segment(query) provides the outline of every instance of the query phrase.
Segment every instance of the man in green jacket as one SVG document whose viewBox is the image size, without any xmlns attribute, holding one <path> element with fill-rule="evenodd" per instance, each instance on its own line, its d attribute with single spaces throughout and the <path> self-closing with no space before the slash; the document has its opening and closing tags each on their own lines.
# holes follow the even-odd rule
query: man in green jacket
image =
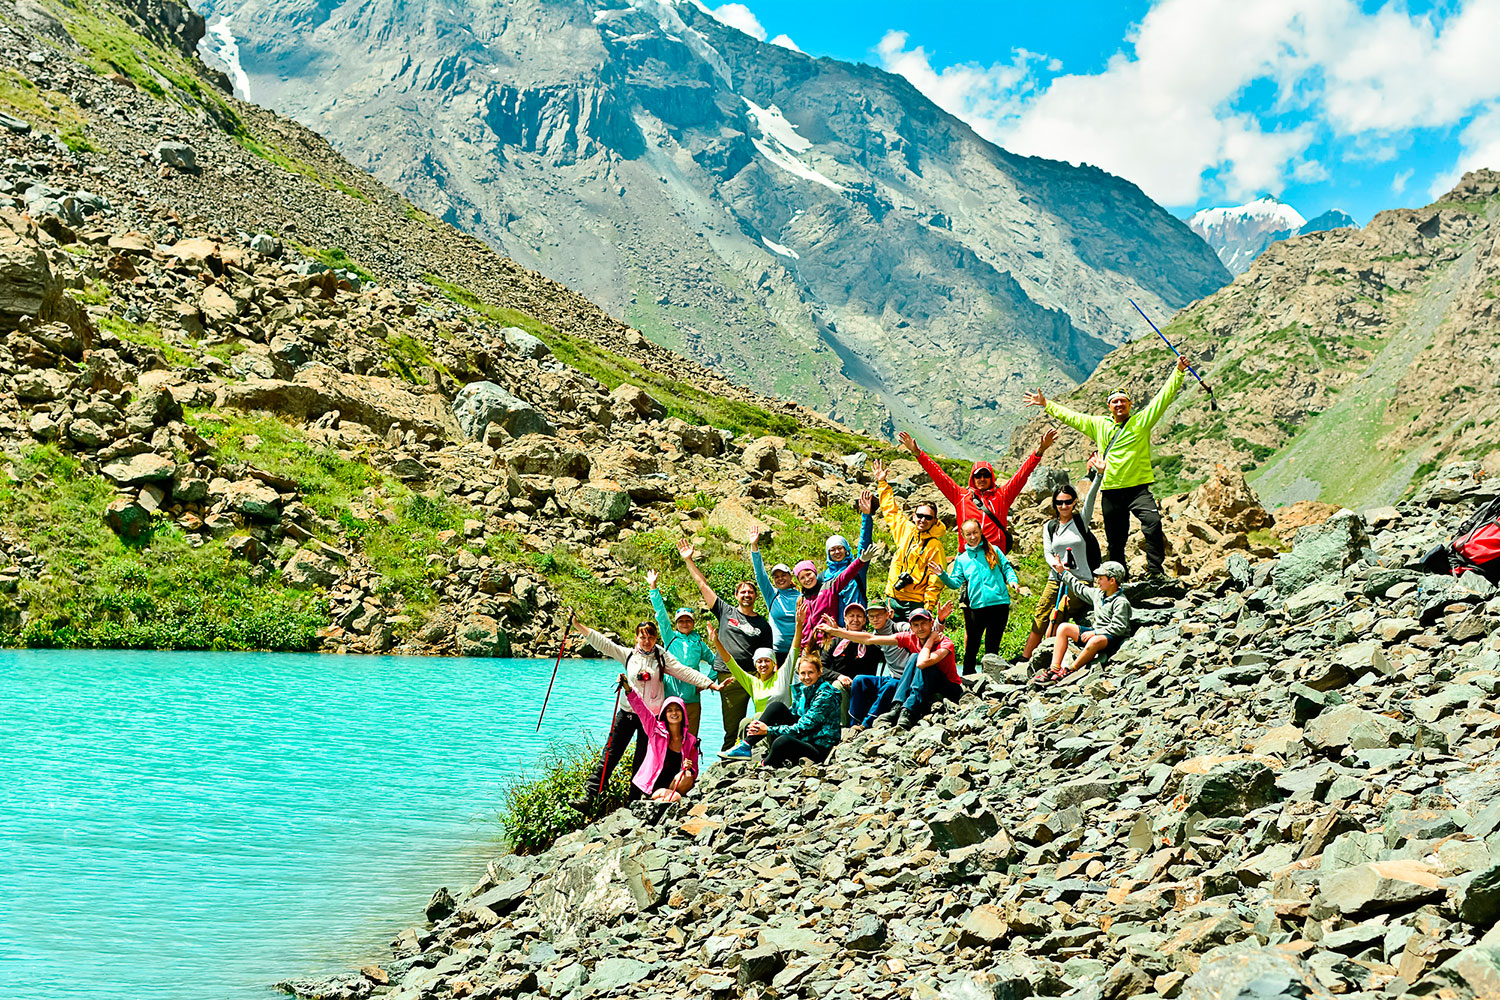
<svg viewBox="0 0 1500 1000">
<path fill-rule="evenodd" d="M 1150 431 L 1181 389 L 1189 362 L 1187 356 L 1179 356 L 1177 366 L 1167 383 L 1140 412 L 1133 412 L 1131 398 L 1122 387 L 1108 396 L 1109 416 L 1086 416 L 1045 397 L 1039 389 L 1025 395 L 1025 403 L 1043 407 L 1046 413 L 1091 438 L 1107 460 L 1100 501 L 1110 559 L 1124 566 L 1131 514 L 1141 525 L 1149 577 L 1164 576 L 1165 545 L 1159 509 L 1149 486 L 1154 482 L 1150 446 Z"/>
</svg>

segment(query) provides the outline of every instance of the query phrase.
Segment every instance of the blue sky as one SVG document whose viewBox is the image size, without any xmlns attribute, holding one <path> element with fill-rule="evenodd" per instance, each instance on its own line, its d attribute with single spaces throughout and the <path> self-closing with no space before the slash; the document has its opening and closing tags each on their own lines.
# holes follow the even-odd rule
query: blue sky
<svg viewBox="0 0 1500 1000">
<path fill-rule="evenodd" d="M 1425 204 L 1441 196 L 1467 167 L 1500 165 L 1500 0 L 1388 3 L 1353 0 L 1163 0 L 1121 3 L 897 2 L 890 0 L 747 0 L 728 4 L 705 3 L 724 22 L 815 55 L 869 63 L 904 75 L 934 101 L 1012 151 L 1095 164 L 1138 183 L 1153 199 L 1182 216 L 1207 206 L 1243 203 L 1264 192 L 1280 197 L 1308 217 L 1340 207 L 1364 223 L 1380 209 Z"/>
</svg>

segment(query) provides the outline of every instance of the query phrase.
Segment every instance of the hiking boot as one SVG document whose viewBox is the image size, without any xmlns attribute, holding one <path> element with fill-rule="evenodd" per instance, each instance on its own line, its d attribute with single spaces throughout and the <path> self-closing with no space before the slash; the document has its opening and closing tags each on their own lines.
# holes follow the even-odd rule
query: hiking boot
<svg viewBox="0 0 1500 1000">
<path fill-rule="evenodd" d="M 581 814 L 586 815 L 592 805 L 592 798 L 586 796 L 573 799 L 567 803 L 568 807 Z"/>
<path fill-rule="evenodd" d="M 886 712 L 879 715 L 875 721 L 877 725 L 882 726 L 896 725 L 903 712 L 903 706 L 897 705 Z"/>
<path fill-rule="evenodd" d="M 735 745 L 719 754 L 720 759 L 727 760 L 750 760 L 752 756 L 752 747 L 746 740 L 740 740 Z"/>
<path fill-rule="evenodd" d="M 897 728 L 907 731 L 913 730 L 920 720 L 916 714 L 903 712 L 896 723 Z"/>
</svg>

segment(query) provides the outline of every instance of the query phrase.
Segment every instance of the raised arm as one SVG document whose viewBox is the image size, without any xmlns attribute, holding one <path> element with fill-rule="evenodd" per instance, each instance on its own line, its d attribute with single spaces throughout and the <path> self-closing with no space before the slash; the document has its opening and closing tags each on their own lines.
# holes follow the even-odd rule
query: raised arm
<svg viewBox="0 0 1500 1000">
<path fill-rule="evenodd" d="M 650 596 L 661 641 L 665 643 L 673 635 L 674 629 L 663 599 L 657 586 L 658 576 L 657 571 L 649 570 L 646 576 Z"/>
<path fill-rule="evenodd" d="M 873 521 L 874 497 L 869 491 L 863 491 L 859 501 L 859 509 L 861 513 L 861 532 L 857 550 L 862 552 L 870 547 L 873 543 L 873 537 L 874 525 Z"/>
<path fill-rule="evenodd" d="M 1086 496 L 1081 516 L 1083 525 L 1087 526 L 1091 523 L 1094 507 L 1105 477 L 1105 463 L 1102 457 L 1095 453 L 1089 459 L 1089 468 L 1092 482 Z"/>
<path fill-rule="evenodd" d="M 721 642 L 717 628 L 711 624 L 706 626 L 705 630 L 709 647 L 716 652 L 720 660 L 747 693 L 753 693 L 753 682 L 751 676 L 740 667 Z"/>
<path fill-rule="evenodd" d="M 643 727 L 647 733 L 651 733 L 658 729 L 662 724 L 656 715 L 650 711 L 649 707 L 635 690 L 629 684 L 625 674 L 620 674 L 620 682 L 630 706 L 641 722 Z"/>
<path fill-rule="evenodd" d="M 952 568 L 952 576 L 944 569 L 943 564 L 937 560 L 929 560 L 927 564 L 929 572 L 947 587 L 956 590 L 961 590 L 966 580 L 965 572 L 962 563 L 956 560 Z"/>
<path fill-rule="evenodd" d="M 948 500 L 956 506 L 961 489 L 939 464 L 917 446 L 909 434 L 903 431 L 899 436 L 899 440 L 903 447 L 912 453 L 924 471 Z"/>
<path fill-rule="evenodd" d="M 1047 451 L 1056 442 L 1057 434 L 1055 428 L 1048 427 L 1043 433 L 1036 449 L 1028 455 L 1016 472 L 1000 489 L 1000 507 L 1002 511 L 1008 511 Z"/>
<path fill-rule="evenodd" d="M 720 598 L 694 561 L 691 540 L 684 538 L 678 542 L 678 550 L 691 577 L 698 586 L 703 600 L 712 608 L 719 602 Z"/>
<path fill-rule="evenodd" d="M 752 530 L 747 537 L 751 547 L 751 559 L 754 576 L 758 587 L 769 609 L 776 590 L 773 586 L 764 567 L 763 560 L 759 550 L 760 531 Z"/>
<path fill-rule="evenodd" d="M 580 636 L 590 645 L 598 651 L 617 660 L 618 662 L 625 663 L 631 652 L 630 648 L 616 643 L 603 634 L 585 625 L 581 622 L 576 622 L 576 628 Z"/>
<path fill-rule="evenodd" d="M 1158 421 L 1184 384 L 1186 359 L 1182 357 L 1168 380 L 1141 412 L 1141 421 L 1146 429 L 1151 428 Z"/>
<path fill-rule="evenodd" d="M 879 635 L 867 632 L 860 632 L 838 627 L 836 622 L 829 616 L 825 615 L 819 625 L 820 629 L 832 636 L 847 639 L 863 645 L 898 645 L 896 635 Z"/>
</svg>

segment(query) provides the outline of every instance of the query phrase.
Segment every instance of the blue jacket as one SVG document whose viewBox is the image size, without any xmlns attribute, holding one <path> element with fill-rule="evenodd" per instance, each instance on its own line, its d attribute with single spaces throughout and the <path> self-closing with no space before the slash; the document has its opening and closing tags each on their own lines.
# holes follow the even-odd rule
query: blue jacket
<svg viewBox="0 0 1500 1000">
<path fill-rule="evenodd" d="M 752 552 L 752 566 L 761 595 L 768 608 L 768 617 L 772 627 L 774 652 L 784 654 L 791 648 L 795 635 L 795 624 L 796 604 L 800 594 L 797 585 L 781 590 L 776 589 L 767 575 L 759 550 Z"/>
<path fill-rule="evenodd" d="M 1019 587 L 1018 577 L 1003 551 L 987 543 L 984 549 L 970 548 L 960 553 L 948 573 L 941 574 L 940 579 L 948 587 L 959 589 L 968 584 L 968 602 L 970 607 L 981 608 L 1011 604 L 1011 599 L 1007 587 Z M 992 569 L 987 559 L 986 550 L 994 551 L 997 557 L 997 564 Z"/>
<path fill-rule="evenodd" d="M 843 710 L 841 689 L 821 679 L 811 687 L 798 683 L 792 684 L 789 694 L 789 707 L 798 719 L 795 723 L 767 726 L 767 732 L 771 737 L 786 735 L 798 738 L 821 749 L 831 748 L 840 741 Z"/>
<path fill-rule="evenodd" d="M 702 636 L 695 632 L 685 635 L 677 631 L 669 615 L 659 589 L 653 588 L 650 595 L 661 640 L 668 652 L 683 665 L 712 677 L 715 654 Z M 667 696 L 680 697 L 687 705 L 700 703 L 700 695 L 697 687 L 667 675 L 663 679 Z"/>
<path fill-rule="evenodd" d="M 858 554 L 873 543 L 873 515 L 865 513 L 862 517 L 861 535 L 859 543 L 854 551 L 847 552 L 843 560 L 836 562 L 828 560 L 824 570 L 819 579 L 824 582 L 836 579 Z M 868 572 L 868 564 L 859 570 L 853 579 L 848 582 L 838 596 L 836 619 L 841 626 L 844 620 L 844 609 L 850 602 L 857 602 L 868 608 L 866 583 Z"/>
</svg>

